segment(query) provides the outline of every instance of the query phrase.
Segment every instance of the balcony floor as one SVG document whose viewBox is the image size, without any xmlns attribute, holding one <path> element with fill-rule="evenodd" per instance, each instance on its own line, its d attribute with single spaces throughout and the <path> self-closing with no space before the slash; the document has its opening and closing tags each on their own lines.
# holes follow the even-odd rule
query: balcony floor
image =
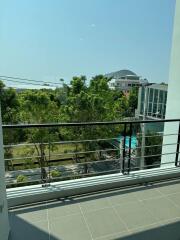
<svg viewBox="0 0 180 240">
<path fill-rule="evenodd" d="M 117 190 L 86 196 L 47 202 L 42 204 L 10 210 L 9 214 L 11 229 L 10 240 L 93 240 L 153 240 L 180 240 L 180 181 L 176 181 L 178 180 L 164 183 L 138 187 L 128 188 Z"/>
</svg>

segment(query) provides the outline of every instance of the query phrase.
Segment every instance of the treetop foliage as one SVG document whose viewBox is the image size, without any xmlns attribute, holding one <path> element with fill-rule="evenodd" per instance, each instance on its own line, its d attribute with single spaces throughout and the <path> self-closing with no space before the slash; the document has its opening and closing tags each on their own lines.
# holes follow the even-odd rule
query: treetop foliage
<svg viewBox="0 0 180 240">
<path fill-rule="evenodd" d="M 0 97 L 2 112 L 2 118 L 4 123 L 29 123 L 66 122 L 102 121 L 115 120 L 113 121 L 120 120 L 124 117 L 128 117 L 134 111 L 137 106 L 137 89 L 132 89 L 128 97 L 125 96 L 122 91 L 110 89 L 108 85 L 110 79 L 102 75 L 97 75 L 90 80 L 89 84 L 87 84 L 87 80 L 85 76 L 73 77 L 69 86 L 63 82 L 63 86 L 55 89 L 33 89 L 18 91 L 12 88 L 7 88 L 1 80 L 0 83 Z M 127 110 L 131 108 L 131 112 Z"/>
</svg>

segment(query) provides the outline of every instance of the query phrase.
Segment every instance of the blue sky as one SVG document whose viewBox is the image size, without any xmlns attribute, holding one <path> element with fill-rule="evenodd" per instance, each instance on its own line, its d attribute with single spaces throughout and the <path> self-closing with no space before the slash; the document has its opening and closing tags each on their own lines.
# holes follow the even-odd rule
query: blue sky
<svg viewBox="0 0 180 240">
<path fill-rule="evenodd" d="M 125 69 L 129 69 L 146 78 L 152 82 L 168 82 L 169 63 L 172 35 L 175 0 L 7 0 L 1 2 L 0 27 L 0 75 L 14 76 L 47 81 L 58 81 L 59 78 L 64 78 L 67 84 L 74 75 L 85 75 L 89 78 L 94 75 L 107 73 L 118 70 Z"/>
</svg>

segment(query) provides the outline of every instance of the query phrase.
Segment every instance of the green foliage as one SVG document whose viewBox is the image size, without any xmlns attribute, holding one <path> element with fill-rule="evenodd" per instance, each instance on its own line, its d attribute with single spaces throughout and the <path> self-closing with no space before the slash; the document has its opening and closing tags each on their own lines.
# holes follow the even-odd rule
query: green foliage
<svg viewBox="0 0 180 240">
<path fill-rule="evenodd" d="M 131 115 L 132 112 L 133 116 L 136 108 L 137 108 L 138 100 L 138 88 L 134 87 L 130 92 L 128 102 L 128 109 L 130 110 L 129 114 Z"/>
<path fill-rule="evenodd" d="M 149 157 L 145 158 L 145 160 L 146 166 L 150 166 L 151 167 L 149 168 L 154 167 L 150 165 L 156 164 L 160 164 L 161 159 L 161 155 L 160 155 L 162 151 L 162 143 L 163 139 L 161 135 L 157 136 L 157 133 L 155 132 L 149 131 L 145 134 L 150 137 L 146 137 L 145 142 L 145 146 L 154 146 L 152 147 L 146 147 L 145 150 L 145 156 L 151 156 L 153 157 Z M 159 155 L 157 156 L 152 156 L 154 155 Z"/>
<path fill-rule="evenodd" d="M 51 92 L 46 92 L 42 90 L 29 90 L 22 92 L 19 96 L 20 101 L 21 105 L 20 112 L 20 118 L 22 122 L 35 123 L 43 123 L 52 122 L 50 121 L 56 122 L 58 121 L 59 113 L 59 109 L 56 102 L 54 100 L 53 96 Z"/>
<path fill-rule="evenodd" d="M 133 89 L 130 93 L 129 98 L 124 96 L 123 92 L 110 89 L 108 85 L 109 79 L 101 75 L 93 77 L 86 85 L 86 76 L 73 77 L 69 87 L 61 79 L 62 86 L 54 90 L 50 89 L 39 89 L 25 90 L 18 92 L 11 88 L 6 89 L 4 84 L 0 81 L 0 97 L 2 104 L 2 115 L 4 123 L 44 123 L 67 122 L 80 122 L 103 121 L 117 121 L 129 116 L 128 108 L 134 110 L 137 104 L 137 90 Z M 117 126 L 105 126 L 83 127 L 73 128 L 65 127 L 48 129 L 44 128 L 36 128 L 23 130 L 21 129 L 15 129 L 15 131 L 9 131 L 8 129 L 4 131 L 4 144 L 23 142 L 27 142 L 34 143 L 35 155 L 39 155 L 38 162 L 39 166 L 45 169 L 47 157 L 48 147 L 51 151 L 56 146 L 50 143 L 54 141 L 75 140 L 102 138 L 108 138 L 116 136 L 120 134 L 122 130 L 121 126 L 115 125 Z M 96 149 L 99 146 L 93 142 L 88 143 L 83 145 L 82 149 L 88 151 Z M 97 158 L 95 156 L 86 154 L 86 161 Z M 31 162 L 27 160 L 26 167 L 31 166 Z M 78 156 L 76 156 L 76 160 L 78 160 Z M 85 167 L 87 172 L 87 164 Z"/>
<path fill-rule="evenodd" d="M 53 178 L 60 177 L 61 175 L 60 171 L 56 170 L 52 170 L 50 173 L 50 176 Z"/>
<path fill-rule="evenodd" d="M 27 123 L 36 123 L 59 122 L 79 122 L 119 120 L 127 116 L 128 109 L 130 108 L 134 110 L 137 105 L 137 90 L 133 89 L 130 93 L 129 98 L 125 97 L 123 93 L 120 91 L 109 89 L 108 84 L 109 79 L 101 75 L 99 75 L 92 78 L 87 86 L 85 76 L 73 77 L 69 87 L 63 81 L 63 86 L 55 89 L 56 90 L 48 89 L 35 89 L 18 92 L 11 88 L 6 89 L 4 84 L 0 81 L 0 93 L 1 91 L 0 99 L 2 103 L 2 112 L 3 122 L 8 123 L 16 122 Z M 21 136 L 26 133 L 23 132 Z"/>
<path fill-rule="evenodd" d="M 146 169 L 147 168 L 159 167 L 157 166 L 160 165 L 161 160 L 162 144 L 163 139 L 162 135 L 157 135 L 157 133 L 152 131 L 148 131 L 146 132 L 145 143 L 145 147 L 146 145 L 143 156 L 150 156 L 144 158 L 145 162 Z M 138 155 L 141 159 L 141 148 L 138 148 Z M 141 147 L 142 139 L 143 138 L 139 138 L 139 147 Z"/>
<path fill-rule="evenodd" d="M 82 76 L 83 77 L 74 77 L 71 82 L 71 86 L 69 88 L 67 96 L 67 101 L 66 105 L 61 107 L 61 116 L 63 115 L 66 119 L 66 121 L 75 122 L 103 121 L 114 120 L 118 120 L 122 118 L 125 112 L 124 108 L 127 106 L 125 98 L 122 93 L 114 90 L 110 90 L 108 86 L 108 79 L 102 75 L 94 76 L 90 81 L 89 87 L 86 86 L 86 78 Z"/>
<path fill-rule="evenodd" d="M 3 123 L 17 123 L 18 119 L 18 111 L 20 104 L 19 106 L 19 101 L 15 89 L 11 88 L 5 88 L 5 86 L 1 80 L 0 82 L 0 99 L 2 115 L 2 119 Z"/>
<path fill-rule="evenodd" d="M 17 183 L 22 183 L 27 182 L 28 179 L 27 176 L 23 175 L 18 175 L 16 179 Z"/>
</svg>

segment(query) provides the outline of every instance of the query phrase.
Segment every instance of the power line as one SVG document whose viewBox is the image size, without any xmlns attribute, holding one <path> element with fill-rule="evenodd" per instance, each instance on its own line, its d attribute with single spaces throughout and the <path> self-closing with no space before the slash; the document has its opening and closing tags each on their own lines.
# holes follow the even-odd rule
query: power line
<svg viewBox="0 0 180 240">
<path fill-rule="evenodd" d="M 41 83 L 41 85 L 44 84 L 48 84 L 59 85 L 63 84 L 61 82 L 57 83 L 58 82 L 50 82 L 38 80 L 29 79 L 25 78 L 14 77 L 8 76 L 3 76 L 5 75 L 1 76 L 0 77 L 1 78 L 2 78 L 7 81 L 9 80 L 7 79 L 11 79 L 9 81 L 12 79 L 13 80 L 20 80 L 30 82 Z"/>
<path fill-rule="evenodd" d="M 47 87 L 45 86 L 50 87 L 58 87 L 53 85 L 47 84 L 43 84 L 45 85 L 41 84 L 35 83 L 26 82 L 15 80 L 6 79 L 2 79 L 3 81 L 7 81 L 15 83 L 19 83 L 29 85 L 33 85 Z"/>
</svg>

